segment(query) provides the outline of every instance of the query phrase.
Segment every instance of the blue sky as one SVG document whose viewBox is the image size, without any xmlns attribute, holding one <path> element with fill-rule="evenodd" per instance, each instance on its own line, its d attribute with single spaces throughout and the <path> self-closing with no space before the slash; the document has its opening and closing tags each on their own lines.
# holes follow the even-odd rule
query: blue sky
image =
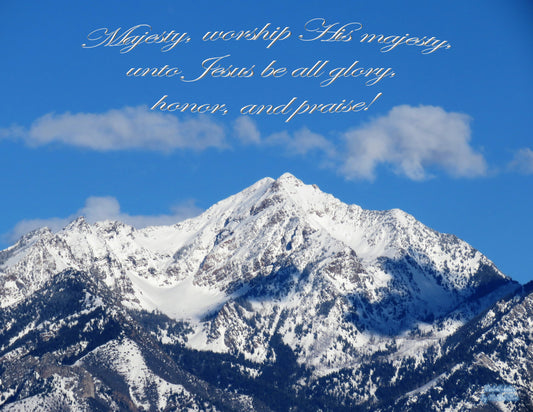
<svg viewBox="0 0 533 412">
<path fill-rule="evenodd" d="M 19 234 L 41 224 L 58 227 L 79 213 L 92 219 L 119 218 L 138 226 L 169 223 L 194 214 L 266 176 L 277 177 L 287 171 L 348 203 L 371 209 L 401 208 L 437 231 L 454 233 L 487 255 L 505 273 L 522 283 L 533 279 L 530 263 L 533 227 L 533 140 L 531 134 L 533 7 L 529 1 L 338 1 L 331 5 L 318 1 L 228 2 L 222 3 L 163 1 L 156 2 L 70 1 L 24 2 L 4 0 L 0 5 L 3 58 L 0 67 L 0 87 L 3 103 L 0 112 L 0 172 L 3 195 L 0 218 L 1 247 L 7 247 Z M 129 36 L 173 34 L 162 44 L 141 43 L 127 52 L 123 46 L 104 46 L 97 37 L 117 30 L 117 37 L 138 24 Z M 227 110 L 203 115 L 149 109 L 166 94 L 166 103 L 224 104 Z M 260 30 L 268 25 L 270 39 L 202 41 L 205 32 Z M 241 108 L 250 104 L 281 106 L 296 98 L 283 114 L 241 114 Z M 217 57 L 226 74 L 237 67 L 251 77 L 216 77 L 219 69 L 194 82 Z M 127 77 L 130 68 L 162 68 L 169 65 L 171 77 Z M 404 36 L 414 44 L 400 44 L 386 52 L 387 44 L 360 41 L 364 33 L 382 35 L 390 43 Z M 369 102 L 379 96 L 367 110 L 341 112 L 340 103 Z M 273 67 L 287 69 L 276 78 L 260 76 L 264 68 L 274 61 Z M 299 77 L 303 69 L 327 62 L 315 76 Z M 326 113 L 302 111 L 318 103 Z M 351 76 L 331 78 L 352 66 Z M 337 41 L 325 41 L 344 25 Z M 182 42 L 163 52 L 184 33 Z M 321 29 L 330 26 L 329 31 L 319 38 Z"/>
</svg>

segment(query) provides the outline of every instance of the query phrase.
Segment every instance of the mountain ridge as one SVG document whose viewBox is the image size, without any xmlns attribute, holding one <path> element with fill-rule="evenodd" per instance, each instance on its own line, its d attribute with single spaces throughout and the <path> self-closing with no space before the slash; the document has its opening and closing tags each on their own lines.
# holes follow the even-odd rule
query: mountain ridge
<svg viewBox="0 0 533 412">
<path fill-rule="evenodd" d="M 343 404 L 365 408 L 382 403 L 396 404 L 378 388 L 400 382 L 403 393 L 409 392 L 402 376 L 415 376 L 412 371 L 420 370 L 427 375 L 428 366 L 445 356 L 446 341 L 504 297 L 518 293 L 521 287 L 502 273 L 486 257 L 456 236 L 438 233 L 401 210 L 367 211 L 356 205 L 348 205 L 287 173 L 276 179 L 264 178 L 241 192 L 219 202 L 199 216 L 171 225 L 137 229 L 119 222 L 107 221 L 90 224 L 83 218 L 76 219 L 56 234 L 42 228 L 25 236 L 14 245 L 0 253 L 0 312 L 16 320 L 0 331 L 1 353 L 16 353 L 15 345 L 31 332 L 11 313 L 49 288 L 59 294 L 66 293 L 57 283 L 65 273 L 80 273 L 80 284 L 91 295 L 111 297 L 106 306 L 123 315 L 118 322 L 119 330 L 130 330 L 134 319 L 153 319 L 134 328 L 148 332 L 160 356 L 174 356 L 178 365 L 188 365 L 188 371 L 222 391 L 222 399 L 230 386 L 240 382 L 238 392 L 258 402 L 256 408 L 284 409 L 268 400 L 254 382 L 264 382 L 268 375 L 280 385 L 268 386 L 285 402 L 305 403 L 299 395 L 288 395 L 285 387 L 333 407 L 324 410 L 342 410 Z M 105 373 L 120 374 L 126 382 L 119 392 L 135 405 L 151 409 L 157 404 L 172 404 L 165 383 L 151 399 L 128 373 L 128 368 L 111 362 Z M 146 356 L 135 348 L 143 343 L 113 335 L 103 344 L 93 336 L 84 337 L 94 359 L 127 350 L 135 352 L 139 363 Z M 227 377 L 214 379 L 206 359 L 210 359 Z M 319 387 L 333 391 L 325 398 L 314 390 Z M 53 358 L 62 363 L 61 349 L 55 348 Z M 102 379 L 98 371 L 88 372 L 95 382 Z M 189 400 L 206 398 L 191 390 Z M 75 328 L 67 336 L 86 336 Z M 62 323 L 80 317 L 79 309 Z M 36 323 L 33 327 L 50 328 L 50 323 Z M 57 327 L 49 332 L 53 336 L 63 333 Z M 157 373 L 145 365 L 153 376 L 155 388 Z M 384 381 L 390 372 L 394 378 L 390 384 Z M 56 313 L 54 319 L 61 323 L 62 313 Z M 191 359 L 200 360 L 200 368 Z M 48 347 L 44 341 L 36 346 Z"/>
</svg>

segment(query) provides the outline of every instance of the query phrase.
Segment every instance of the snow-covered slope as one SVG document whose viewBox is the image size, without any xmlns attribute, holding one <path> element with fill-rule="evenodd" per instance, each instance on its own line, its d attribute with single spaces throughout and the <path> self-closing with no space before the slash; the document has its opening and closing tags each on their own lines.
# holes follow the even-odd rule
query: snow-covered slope
<svg viewBox="0 0 533 412">
<path fill-rule="evenodd" d="M 533 409 L 533 281 L 505 299 L 498 302 L 489 309 L 469 322 L 446 340 L 438 355 L 421 364 L 416 374 L 421 378 L 417 388 L 399 397 L 381 410 L 388 411 L 419 409 L 428 411 L 455 410 L 476 410 L 529 411 Z"/>
<path fill-rule="evenodd" d="M 430 352 L 438 351 L 445 339 L 499 299 L 517 289 L 518 285 L 500 272 L 485 256 L 457 237 L 436 232 L 401 210 L 369 211 L 354 205 L 347 205 L 313 185 L 306 185 L 289 173 L 276 180 L 265 178 L 241 192 L 214 205 L 200 216 L 170 226 L 150 227 L 138 230 L 119 222 L 108 221 L 88 224 L 82 216 L 56 234 L 44 229 L 28 234 L 13 246 L 0 253 L 0 305 L 7 314 L 25 304 L 67 270 L 82 273 L 96 283 L 96 296 L 111 296 L 116 312 L 161 314 L 169 320 L 151 326 L 151 334 L 162 345 L 181 345 L 182 350 L 218 354 L 240 360 L 239 371 L 252 380 L 265 373 L 259 366 L 285 361 L 284 353 L 288 353 L 295 371 L 302 367 L 310 372 L 298 382 L 301 392 L 335 373 L 339 384 L 332 390 L 338 397 L 361 403 L 379 400 L 378 385 L 363 371 L 343 378 L 346 369 L 357 370 L 371 358 L 386 362 L 398 373 L 410 363 L 425 364 Z M 139 359 L 135 367 L 124 364 L 108 367 L 115 373 L 130 369 L 130 397 L 139 405 L 146 404 L 145 387 L 140 388 L 135 373 L 147 366 Z M 102 357 L 111 351 L 122 354 L 134 344 L 124 340 L 111 342 L 82 356 Z M 13 334 L 7 324 L 3 334 L 11 337 L 2 347 L 6 350 L 38 325 L 30 323 Z M 162 395 L 169 388 L 178 389 L 170 384 L 158 389 Z"/>
<path fill-rule="evenodd" d="M 87 270 L 104 279 L 107 284 L 120 287 L 123 280 L 130 279 L 135 286 L 134 296 L 140 298 L 139 290 L 148 289 L 148 296 L 171 287 L 178 291 L 177 285 L 187 288 L 196 286 L 227 293 L 254 277 L 267 275 L 279 259 L 290 257 L 297 270 L 303 270 L 307 263 L 321 261 L 340 253 L 352 253 L 365 272 L 363 282 L 372 289 L 390 285 L 391 275 L 384 267 L 383 260 L 397 261 L 409 255 L 425 272 L 411 280 L 413 288 L 424 289 L 426 297 L 452 291 L 467 296 L 480 282 L 474 275 L 484 267 L 491 268 L 495 278 L 503 277 L 483 255 L 452 235 L 439 234 L 418 222 L 411 216 L 397 209 L 381 212 L 364 210 L 357 206 L 344 204 L 330 195 L 321 192 L 315 185 L 307 186 L 290 174 L 285 174 L 277 180 L 263 179 L 242 192 L 216 204 L 200 216 L 172 226 L 153 227 L 137 230 L 119 222 L 104 221 L 90 226 L 81 216 L 56 235 L 45 229 L 31 233 L 0 254 L 0 269 L 2 273 L 2 306 L 8 306 L 37 289 L 53 275 L 67 268 Z M 338 277 L 336 286 L 349 290 L 353 287 Z M 211 297 L 217 303 L 219 295 Z"/>
<path fill-rule="evenodd" d="M 119 294 L 124 304 L 135 309 L 158 310 L 175 319 L 188 319 L 202 325 L 190 341 L 199 348 L 221 351 L 236 351 L 253 356 L 243 343 L 256 339 L 261 347 L 253 357 L 264 360 L 267 355 L 264 343 L 277 327 L 282 329 L 285 342 L 302 353 L 303 358 L 322 364 L 320 357 L 341 341 L 350 341 L 354 349 L 367 346 L 369 335 L 362 332 L 366 329 L 381 334 L 396 334 L 423 327 L 426 319 L 442 318 L 470 300 L 509 282 L 486 257 L 456 237 L 435 232 L 400 210 L 368 211 L 354 205 L 347 205 L 313 186 L 305 185 L 289 173 L 276 180 L 266 178 L 241 192 L 216 204 L 200 216 L 172 226 L 152 227 L 138 230 L 118 222 L 105 221 L 90 225 L 81 216 L 56 235 L 45 229 L 28 235 L 0 255 L 0 303 L 5 307 L 22 300 L 62 270 L 71 269 L 89 272 Z M 250 317 L 259 314 L 262 322 L 261 337 L 252 332 L 245 317 L 233 316 L 237 306 Z M 201 319 L 221 308 L 216 319 L 201 323 Z M 347 357 L 344 353 L 339 360 L 330 360 L 336 366 L 344 365 Z M 447 322 L 452 329 L 464 320 L 461 313 L 456 322 Z M 239 298 L 244 296 L 250 308 L 240 308 Z M 286 320 L 282 321 L 269 315 L 283 313 Z M 208 333 L 215 322 L 217 333 Z"/>
</svg>

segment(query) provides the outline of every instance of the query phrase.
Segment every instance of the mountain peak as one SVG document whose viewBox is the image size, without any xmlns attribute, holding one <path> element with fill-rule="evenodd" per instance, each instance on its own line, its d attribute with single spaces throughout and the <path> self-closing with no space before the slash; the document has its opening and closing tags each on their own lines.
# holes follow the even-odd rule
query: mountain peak
<svg viewBox="0 0 533 412">
<path fill-rule="evenodd" d="M 300 188 L 308 188 L 313 191 L 319 189 L 317 185 L 313 184 L 314 185 L 308 185 L 290 173 L 286 172 L 272 182 L 272 188 L 275 189 L 282 187 L 286 189 L 290 192 L 294 192 L 296 190 Z"/>
<path fill-rule="evenodd" d="M 279 178 L 275 180 L 279 184 L 288 184 L 300 186 L 305 184 L 304 183 L 289 172 L 287 172 L 278 177 Z"/>
<path fill-rule="evenodd" d="M 51 242 L 45 239 L 26 254 L 15 256 L 16 250 L 4 254 L 5 267 L 0 267 L 0 294 L 2 276 L 28 277 L 29 290 L 19 289 L 14 283 L 11 295 L 15 301 L 39 287 L 60 268 L 96 268 L 100 277 L 110 283 L 124 276 L 133 282 L 128 297 L 132 301 L 147 301 L 146 296 L 153 294 L 153 302 L 160 301 L 157 288 L 163 285 L 184 287 L 184 281 L 229 295 L 256 277 L 255 282 L 284 266 L 301 274 L 313 267 L 323 278 L 323 266 L 331 269 L 331 280 L 340 294 L 351 292 L 357 286 L 380 298 L 400 285 L 417 299 L 422 300 L 428 311 L 434 311 L 433 305 L 443 294 L 452 296 L 445 306 L 455 305 L 464 296 L 472 295 L 478 286 L 477 275 L 481 270 L 490 279 L 504 276 L 487 259 L 464 242 L 433 231 L 400 210 L 381 212 L 365 210 L 355 205 L 348 205 L 312 185 L 307 185 L 290 173 L 284 173 L 278 179 L 265 178 L 236 194 L 215 204 L 201 215 L 173 226 L 162 226 L 137 230 L 121 223 L 109 221 L 90 225 L 83 216 L 74 220 Z M 350 267 L 358 267 L 366 273 L 358 286 L 343 277 L 349 272 L 340 263 L 347 255 Z M 34 272 L 36 258 L 40 263 L 41 255 L 47 257 L 42 271 Z M 430 291 L 435 299 L 430 301 L 419 293 Z M 170 301 L 168 313 L 174 316 L 177 312 Z M 144 285 L 145 281 L 153 282 L 153 290 Z"/>
<path fill-rule="evenodd" d="M 79 216 L 69 223 L 65 228 L 65 230 L 79 229 L 83 229 L 89 226 L 89 224 L 84 216 Z"/>
<path fill-rule="evenodd" d="M 50 235 L 52 233 L 49 227 L 40 227 L 29 232 L 22 236 L 17 243 L 17 244 L 22 245 L 30 244 L 31 243 L 36 239 L 46 236 Z"/>
</svg>

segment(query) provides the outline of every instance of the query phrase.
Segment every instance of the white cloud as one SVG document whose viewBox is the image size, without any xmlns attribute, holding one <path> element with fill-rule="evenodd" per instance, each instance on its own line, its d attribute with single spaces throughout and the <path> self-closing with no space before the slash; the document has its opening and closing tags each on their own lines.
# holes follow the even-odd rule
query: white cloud
<svg viewBox="0 0 533 412">
<path fill-rule="evenodd" d="M 282 146 L 291 154 L 302 155 L 306 155 L 310 152 L 315 151 L 323 152 L 328 157 L 334 157 L 336 152 L 333 144 L 321 135 L 313 132 L 304 127 L 292 135 L 285 131 L 270 135 L 266 140 L 268 144 Z"/>
<path fill-rule="evenodd" d="M 119 202 L 113 197 L 98 197 L 94 196 L 86 199 L 84 207 L 73 214 L 63 218 L 57 217 L 45 219 L 31 219 L 19 221 L 10 232 L 4 235 L 5 239 L 10 242 L 15 242 L 23 235 L 33 230 L 43 227 L 47 227 L 55 232 L 60 230 L 67 225 L 73 220 L 79 216 L 85 216 L 86 220 L 91 223 L 106 220 L 116 220 L 138 228 L 157 225 L 170 225 L 197 215 L 203 211 L 196 206 L 192 200 L 187 201 L 174 206 L 171 210 L 172 214 L 156 215 L 131 215 L 121 211 Z"/>
<path fill-rule="evenodd" d="M 255 122 L 247 116 L 241 116 L 235 120 L 234 125 L 234 130 L 236 135 L 242 143 L 247 144 L 253 143 L 254 144 L 258 144 L 261 142 L 261 138 L 260 133 Z"/>
<path fill-rule="evenodd" d="M 510 162 L 509 167 L 512 169 L 524 174 L 533 174 L 533 151 L 529 148 L 522 148 L 515 152 L 513 160 Z"/>
<path fill-rule="evenodd" d="M 374 179 L 379 165 L 389 165 L 396 173 L 414 180 L 423 180 L 439 169 L 455 177 L 472 177 L 486 174 L 487 166 L 484 157 L 471 146 L 470 118 L 464 114 L 448 112 L 439 107 L 429 106 L 414 107 L 403 105 L 394 107 L 387 115 L 379 117 L 362 126 L 343 132 L 344 143 L 334 143 L 323 136 L 304 128 L 294 132 L 283 131 L 263 137 L 254 120 L 246 116 L 238 117 L 233 124 L 234 136 L 244 144 L 279 146 L 289 154 L 304 156 L 312 152 L 323 154 L 323 163 L 336 169 L 348 179 Z M 39 146 L 55 142 L 102 151 L 130 149 L 141 149 L 167 151 L 178 149 L 202 150 L 211 147 L 223 148 L 227 146 L 224 128 L 205 115 L 182 120 L 174 115 L 150 111 L 147 107 L 128 107 L 118 110 L 110 110 L 104 113 L 48 114 L 34 121 L 28 129 L 16 125 L 0 130 L 0 137 L 18 137 L 30 145 Z M 522 149 L 512 163 L 513 168 L 529 173 L 530 149 Z"/>
<path fill-rule="evenodd" d="M 35 120 L 28 129 L 15 125 L 9 128 L 0 130 L 0 137 L 16 137 L 21 139 L 31 146 L 40 146 L 56 142 L 101 151 L 105 151 L 129 149 L 143 149 L 163 151 L 169 151 L 177 149 L 189 149 L 202 150 L 210 147 L 225 148 L 225 133 L 222 127 L 204 115 L 183 120 L 172 114 L 167 114 L 150 111 L 146 106 L 118 108 L 102 113 L 68 113 L 61 114 L 49 113 Z"/>
<path fill-rule="evenodd" d="M 366 125 L 348 131 L 344 134 L 346 145 L 346 155 L 339 170 L 348 179 L 374 179 L 376 168 L 381 164 L 390 164 L 395 172 L 414 180 L 422 180 L 430 177 L 429 169 L 440 169 L 455 177 L 471 177 L 485 175 L 487 168 L 485 159 L 470 146 L 471 133 L 469 125 L 470 118 L 464 114 L 448 112 L 439 107 L 429 106 L 412 107 L 407 105 L 395 106 L 387 115 L 375 119 Z"/>
<path fill-rule="evenodd" d="M 470 119 L 466 114 L 447 112 L 440 107 L 428 106 L 413 107 L 406 105 L 394 107 L 387 115 L 376 118 L 367 124 L 347 131 L 343 133 L 344 142 L 336 145 L 325 137 L 311 131 L 305 127 L 293 133 L 286 131 L 274 133 L 262 139 L 256 123 L 250 117 L 240 117 L 235 123 L 235 130 L 240 139 L 248 135 L 248 141 L 282 147 L 288 154 L 305 156 L 312 151 L 322 153 L 324 157 L 323 163 L 336 169 L 348 179 L 375 179 L 377 167 L 383 164 L 390 165 L 397 174 L 404 175 L 413 180 L 423 180 L 431 176 L 432 172 L 439 169 L 455 177 L 472 177 L 485 175 L 487 171 L 486 160 L 470 144 L 471 136 Z"/>
<path fill-rule="evenodd" d="M 248 116 L 240 116 L 234 123 L 234 130 L 237 137 L 245 144 L 253 143 L 258 144 L 283 147 L 288 154 L 295 155 L 306 155 L 313 151 L 323 152 L 329 157 L 335 156 L 335 149 L 332 143 L 321 135 L 315 133 L 304 127 L 290 134 L 287 130 L 271 134 L 263 139 L 255 121 Z"/>
</svg>

